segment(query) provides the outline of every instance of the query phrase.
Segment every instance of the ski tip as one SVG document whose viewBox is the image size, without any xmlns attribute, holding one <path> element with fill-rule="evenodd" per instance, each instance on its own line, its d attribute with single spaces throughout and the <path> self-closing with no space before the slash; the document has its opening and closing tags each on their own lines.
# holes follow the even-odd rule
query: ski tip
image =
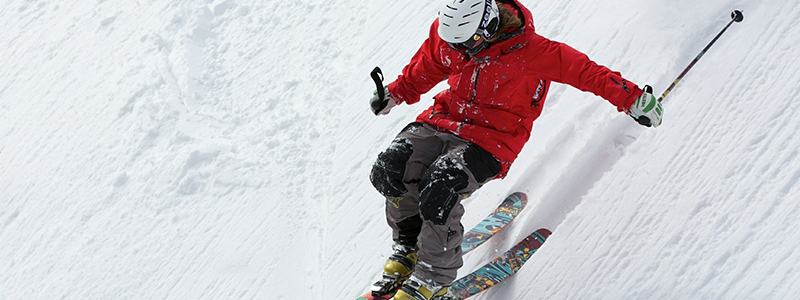
<svg viewBox="0 0 800 300">
<path fill-rule="evenodd" d="M 731 18 L 736 22 L 740 22 L 743 21 L 744 17 L 742 11 L 738 10 L 734 10 L 731 14 Z"/>
<path fill-rule="evenodd" d="M 508 196 L 507 199 L 514 199 L 516 198 L 521 203 L 521 207 L 520 209 L 524 208 L 527 204 L 528 200 L 528 198 L 526 194 L 522 192 L 515 192 Z"/>
<path fill-rule="evenodd" d="M 552 233 L 549 229 L 545 228 L 541 228 L 537 230 L 536 230 L 534 234 L 538 234 L 545 238 L 545 239 L 549 237 Z"/>
<path fill-rule="evenodd" d="M 521 200 L 527 202 L 527 195 L 523 192 L 515 192 L 506 197 L 507 198 L 517 198 Z"/>
</svg>

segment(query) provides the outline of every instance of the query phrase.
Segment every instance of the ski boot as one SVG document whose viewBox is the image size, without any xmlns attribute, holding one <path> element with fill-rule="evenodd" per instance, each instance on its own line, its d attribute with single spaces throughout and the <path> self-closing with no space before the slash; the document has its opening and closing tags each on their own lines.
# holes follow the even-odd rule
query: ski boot
<svg viewBox="0 0 800 300">
<path fill-rule="evenodd" d="M 394 252 L 387 260 L 384 266 L 384 272 L 381 280 L 373 284 L 371 292 L 374 297 L 380 297 L 398 289 L 410 276 L 413 272 L 418 259 L 417 249 L 413 247 L 397 244 L 392 246 Z"/>
<path fill-rule="evenodd" d="M 428 284 L 412 276 L 411 278 L 404 283 L 402 287 L 398 290 L 393 299 L 396 300 L 448 300 L 452 299 L 452 295 L 448 293 L 449 287 L 445 286 L 440 286 Z"/>
</svg>

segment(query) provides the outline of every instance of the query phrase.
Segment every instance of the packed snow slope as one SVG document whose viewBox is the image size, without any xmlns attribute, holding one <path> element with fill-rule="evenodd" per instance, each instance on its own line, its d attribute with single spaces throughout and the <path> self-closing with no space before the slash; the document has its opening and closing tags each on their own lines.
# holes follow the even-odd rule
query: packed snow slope
<svg viewBox="0 0 800 300">
<path fill-rule="evenodd" d="M 7 0 L 0 9 L 0 227 L 0 299 L 355 299 L 377 278 L 392 241 L 383 217 L 383 200 L 367 180 L 372 162 L 398 131 L 431 103 L 431 95 L 445 87 L 441 84 L 414 106 L 400 106 L 387 116 L 373 117 L 367 103 L 374 88 L 367 73 L 378 64 L 391 81 L 417 50 L 438 10 L 436 1 L 285 0 L 61 1 Z M 729 20 L 731 10 L 744 10 L 745 22 L 734 24 L 666 99 L 664 124 L 656 129 L 642 128 L 603 100 L 565 85 L 554 85 L 531 139 L 506 179 L 491 182 L 466 201 L 465 227 L 473 226 L 511 192 L 526 191 L 531 201 L 510 228 L 465 258 L 464 273 L 476 268 L 539 227 L 549 227 L 554 234 L 516 276 L 474 299 L 792 299 L 800 295 L 800 147 L 797 93 L 800 89 L 800 8 L 795 1 L 575 0 L 541 2 L 522 0 L 533 12 L 539 34 L 567 43 L 637 83 L 650 83 L 659 94 Z"/>
</svg>

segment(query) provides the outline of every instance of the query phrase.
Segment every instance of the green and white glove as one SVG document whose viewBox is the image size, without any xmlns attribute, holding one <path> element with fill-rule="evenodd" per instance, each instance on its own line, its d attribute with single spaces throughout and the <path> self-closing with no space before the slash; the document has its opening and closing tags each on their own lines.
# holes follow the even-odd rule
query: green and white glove
<svg viewBox="0 0 800 300">
<path fill-rule="evenodd" d="M 663 106 L 652 94 L 652 87 L 646 85 L 643 90 L 644 92 L 634 103 L 629 110 L 629 115 L 641 125 L 649 127 L 658 127 L 662 122 Z"/>
<path fill-rule="evenodd" d="M 383 96 L 383 99 L 376 89 L 373 96 L 370 100 L 370 106 L 372 110 L 375 115 L 384 115 L 388 114 L 393 107 L 397 106 L 397 102 L 392 98 L 389 92 L 387 87 L 384 87 Z"/>
</svg>

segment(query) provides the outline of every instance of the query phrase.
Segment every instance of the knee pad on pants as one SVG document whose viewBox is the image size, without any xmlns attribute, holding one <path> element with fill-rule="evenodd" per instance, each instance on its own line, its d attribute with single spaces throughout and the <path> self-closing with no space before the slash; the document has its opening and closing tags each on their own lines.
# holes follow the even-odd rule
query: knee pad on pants
<svg viewBox="0 0 800 300">
<path fill-rule="evenodd" d="M 406 164 L 413 152 L 412 145 L 408 139 L 396 139 L 391 144 L 387 150 L 379 154 L 378 158 L 374 164 L 370 176 L 370 180 L 375 188 L 383 195 L 387 197 L 402 197 L 407 191 L 403 181 Z"/>
<path fill-rule="evenodd" d="M 469 184 L 469 177 L 467 173 L 454 162 L 444 159 L 434 164 L 428 171 L 420 183 L 420 212 L 423 219 L 431 221 L 436 225 L 445 225 L 453 207 L 458 204 L 460 200 L 460 196 L 457 191 L 465 189 Z"/>
</svg>

